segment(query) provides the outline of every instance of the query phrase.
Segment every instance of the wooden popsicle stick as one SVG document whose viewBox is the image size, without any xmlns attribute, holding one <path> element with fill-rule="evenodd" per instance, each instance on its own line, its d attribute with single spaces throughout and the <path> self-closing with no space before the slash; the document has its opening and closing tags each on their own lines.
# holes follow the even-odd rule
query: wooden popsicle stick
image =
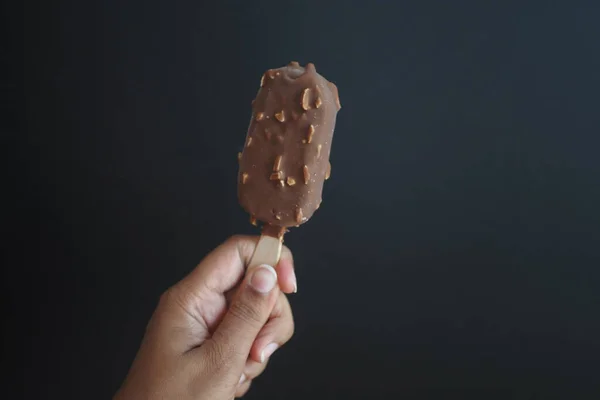
<svg viewBox="0 0 600 400">
<path fill-rule="evenodd" d="M 247 267 L 249 269 L 264 264 L 269 265 L 275 268 L 279 261 L 281 255 L 282 241 L 278 238 L 263 234 L 260 238 L 253 254 Z"/>
</svg>

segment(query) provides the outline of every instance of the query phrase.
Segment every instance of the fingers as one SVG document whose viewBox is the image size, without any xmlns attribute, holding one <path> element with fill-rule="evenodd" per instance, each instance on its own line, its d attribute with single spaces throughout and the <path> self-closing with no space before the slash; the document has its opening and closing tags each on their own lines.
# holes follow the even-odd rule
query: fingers
<svg viewBox="0 0 600 400">
<path fill-rule="evenodd" d="M 285 246 L 283 246 L 282 249 L 280 260 L 277 266 L 277 271 L 279 279 L 279 283 L 281 291 L 288 294 L 297 292 L 297 283 L 296 276 L 294 271 L 294 267 L 293 258 L 291 251 Z"/>
<path fill-rule="evenodd" d="M 235 398 L 238 398 L 244 396 L 248 391 L 249 390 L 252 383 L 251 379 L 246 381 L 240 384 L 236 390 L 235 394 Z"/>
<path fill-rule="evenodd" d="M 248 360 L 244 368 L 244 381 L 252 380 L 258 377 L 266 368 L 268 362 L 263 363 L 259 363 L 252 360 Z"/>
<path fill-rule="evenodd" d="M 253 379 L 254 379 L 263 373 L 268 363 L 258 363 L 252 360 L 248 360 L 244 369 L 244 371 L 240 379 L 235 393 L 235 397 L 242 397 L 248 390 L 251 385 Z"/>
<path fill-rule="evenodd" d="M 248 360 L 244 369 L 243 375 L 241 376 L 240 380 L 236 389 L 235 396 L 240 397 L 244 395 L 248 390 L 253 380 L 259 376 L 265 369 L 268 363 L 258 363 L 252 360 Z"/>
<path fill-rule="evenodd" d="M 238 235 L 230 238 L 207 255 L 193 271 L 179 283 L 192 290 L 207 290 L 216 293 L 221 294 L 231 289 L 238 284 L 245 272 L 245 267 L 248 263 L 253 253 L 259 238 L 252 236 L 244 236 Z"/>
<path fill-rule="evenodd" d="M 255 250 L 259 238 L 252 236 L 234 236 L 208 254 L 200 264 L 183 279 L 166 292 L 161 301 L 159 316 L 160 324 L 163 331 L 162 337 L 168 337 L 174 351 L 182 353 L 198 346 L 206 340 L 224 317 L 228 303 L 237 290 L 235 286 L 239 284 L 244 275 L 246 267 Z M 283 247 L 279 263 L 277 267 L 279 284 L 285 292 L 292 292 L 296 286 L 292 254 L 287 247 Z"/>
<path fill-rule="evenodd" d="M 200 348 L 209 353 L 209 357 L 215 364 L 216 370 L 229 369 L 239 377 L 252 346 L 257 336 L 267 321 L 278 299 L 280 292 L 277 284 L 278 278 L 274 269 L 270 266 L 262 265 L 249 270 L 247 275 L 233 299 L 227 312 L 211 338 Z"/>
<path fill-rule="evenodd" d="M 280 293 L 278 300 L 274 307 L 269 320 L 261 330 L 257 336 L 250 352 L 250 358 L 256 362 L 262 363 L 266 362 L 273 353 L 280 347 L 289 341 L 293 335 L 294 331 L 294 323 L 291 308 L 288 299 L 284 294 Z"/>
<path fill-rule="evenodd" d="M 237 235 L 229 239 L 206 256 L 194 270 L 175 286 L 183 286 L 187 290 L 196 291 L 207 290 L 214 293 L 222 294 L 234 288 L 244 276 L 245 266 L 249 263 L 258 242 L 258 237 Z M 290 249 L 283 245 L 279 263 L 277 267 L 281 289 L 286 293 L 292 293 L 297 286 L 292 255 Z"/>
</svg>

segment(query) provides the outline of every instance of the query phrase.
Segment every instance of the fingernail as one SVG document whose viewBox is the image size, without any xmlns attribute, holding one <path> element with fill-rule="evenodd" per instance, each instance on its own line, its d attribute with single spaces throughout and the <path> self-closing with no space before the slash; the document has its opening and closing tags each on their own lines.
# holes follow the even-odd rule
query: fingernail
<svg viewBox="0 0 600 400">
<path fill-rule="evenodd" d="M 246 381 L 246 375 L 243 373 L 242 373 L 239 380 L 238 385 L 238 386 L 242 384 L 242 383 Z"/>
<path fill-rule="evenodd" d="M 261 363 L 264 363 L 266 359 L 268 359 L 278 347 L 278 343 L 269 343 L 262 351 L 260 357 Z"/>
<path fill-rule="evenodd" d="M 249 283 L 252 288 L 261 293 L 265 294 L 270 292 L 275 286 L 277 282 L 277 274 L 274 268 L 268 265 L 261 265 L 256 267 L 251 271 L 251 275 L 249 279 Z"/>
<path fill-rule="evenodd" d="M 293 276 L 293 287 L 294 285 L 293 293 L 297 293 L 298 288 L 297 285 L 297 279 L 295 273 L 295 271 L 292 276 Z"/>
</svg>

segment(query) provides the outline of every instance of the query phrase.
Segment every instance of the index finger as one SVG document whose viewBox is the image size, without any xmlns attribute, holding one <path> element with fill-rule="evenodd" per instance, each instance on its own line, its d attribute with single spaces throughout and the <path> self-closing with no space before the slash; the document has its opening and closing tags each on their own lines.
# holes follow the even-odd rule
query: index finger
<svg viewBox="0 0 600 400">
<path fill-rule="evenodd" d="M 215 293 L 222 294 L 232 289 L 238 284 L 245 274 L 246 268 L 255 250 L 259 237 L 257 236 L 236 235 L 230 238 L 206 256 L 195 269 L 190 272 L 181 282 L 186 287 L 196 292 L 206 290 Z M 293 258 L 290 249 L 283 246 L 278 266 L 272 266 L 277 268 L 281 290 L 287 293 L 293 292 L 296 285 L 293 270 Z"/>
</svg>

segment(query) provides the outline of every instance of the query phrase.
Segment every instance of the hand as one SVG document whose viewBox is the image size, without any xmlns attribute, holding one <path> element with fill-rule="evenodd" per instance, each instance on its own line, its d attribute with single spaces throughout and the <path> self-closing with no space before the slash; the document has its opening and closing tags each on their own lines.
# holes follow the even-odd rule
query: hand
<svg viewBox="0 0 600 400">
<path fill-rule="evenodd" d="M 270 266 L 261 266 L 244 271 L 257 244 L 257 238 L 237 236 L 230 239 L 212 252 L 185 278 L 164 293 L 149 323 L 139 351 L 124 384 L 115 396 L 117 400 L 197 399 L 228 400 L 245 394 L 254 378 L 262 373 L 271 354 L 291 338 L 294 328 L 291 310 L 285 294 L 296 291 L 296 280 L 291 252 L 284 245 L 277 271 Z"/>
</svg>

